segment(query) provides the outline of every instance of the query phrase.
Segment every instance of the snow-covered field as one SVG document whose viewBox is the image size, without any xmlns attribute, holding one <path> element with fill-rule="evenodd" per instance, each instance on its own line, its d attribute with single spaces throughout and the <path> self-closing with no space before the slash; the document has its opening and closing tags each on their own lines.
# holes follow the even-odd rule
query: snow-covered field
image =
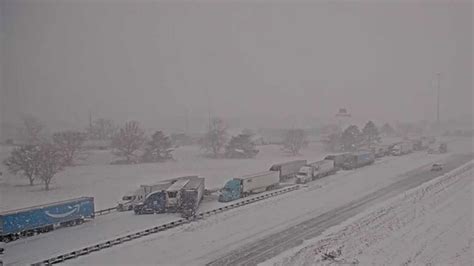
<svg viewBox="0 0 474 266">
<path fill-rule="evenodd" d="M 326 154 L 319 143 L 311 143 L 309 147 L 301 152 L 301 156 L 291 157 L 284 154 L 277 145 L 259 146 L 260 151 L 255 159 L 211 159 L 203 157 L 198 147 L 189 146 L 178 148 L 173 155 L 177 160 L 172 162 L 129 165 L 109 165 L 114 158 L 110 151 L 95 151 L 89 155 L 86 161 L 81 165 L 67 168 L 64 172 L 59 173 L 54 179 L 50 191 L 44 191 L 40 183 L 31 188 L 25 178 L 11 175 L 4 170 L 4 175 L 0 183 L 0 211 L 8 210 L 83 196 L 95 196 L 96 209 L 103 209 L 116 206 L 117 201 L 127 192 L 135 189 L 141 184 L 148 184 L 169 178 L 187 175 L 199 175 L 206 178 L 206 188 L 222 187 L 225 182 L 231 178 L 247 174 L 268 170 L 272 164 L 298 159 L 306 159 L 310 161 L 321 160 Z M 4 147 L 0 152 L 0 160 L 8 155 L 8 149 Z"/>
<path fill-rule="evenodd" d="M 460 172 L 454 171 L 424 184 L 372 208 L 352 218 L 341 224 L 329 229 L 319 237 L 308 241 L 303 245 L 288 251 L 262 264 L 263 265 L 333 265 L 348 264 L 371 265 L 474 265 L 474 241 L 473 212 L 474 172 L 471 161 L 465 166 L 471 170 Z"/>
</svg>

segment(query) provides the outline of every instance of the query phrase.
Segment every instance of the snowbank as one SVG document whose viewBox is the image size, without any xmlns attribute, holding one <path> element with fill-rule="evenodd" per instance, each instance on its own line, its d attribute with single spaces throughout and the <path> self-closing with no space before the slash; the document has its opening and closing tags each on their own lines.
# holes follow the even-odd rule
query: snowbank
<svg viewBox="0 0 474 266">
<path fill-rule="evenodd" d="M 392 265 L 425 263 L 444 264 L 472 265 L 472 252 L 474 251 L 472 227 L 472 212 L 473 170 L 474 160 L 454 170 L 373 207 L 324 232 L 321 236 L 305 242 L 303 245 L 287 251 L 260 265 L 298 265 L 331 264 Z"/>
</svg>

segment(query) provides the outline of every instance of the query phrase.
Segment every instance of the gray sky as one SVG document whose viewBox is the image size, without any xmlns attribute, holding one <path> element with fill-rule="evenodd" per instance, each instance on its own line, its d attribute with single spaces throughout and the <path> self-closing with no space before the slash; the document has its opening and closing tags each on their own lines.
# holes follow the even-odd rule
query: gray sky
<svg viewBox="0 0 474 266">
<path fill-rule="evenodd" d="M 209 95 L 212 114 L 230 118 L 244 126 L 290 126 L 298 120 L 332 118 L 339 107 L 347 107 L 356 117 L 381 121 L 435 119 L 435 72 L 442 72 L 442 118 L 471 114 L 473 97 L 472 74 L 472 1 L 451 1 L 416 3 L 412 1 L 381 3 L 359 1 L 331 4 L 315 1 L 311 4 L 239 3 L 141 3 L 78 1 L 1 1 L 2 51 L 2 116 L 7 121 L 16 120 L 21 113 L 32 113 L 51 123 L 69 121 L 73 124 L 86 124 L 89 111 L 95 116 L 110 117 L 121 121 L 136 119 L 152 127 L 182 127 L 186 110 L 197 127 L 207 116 Z"/>
</svg>

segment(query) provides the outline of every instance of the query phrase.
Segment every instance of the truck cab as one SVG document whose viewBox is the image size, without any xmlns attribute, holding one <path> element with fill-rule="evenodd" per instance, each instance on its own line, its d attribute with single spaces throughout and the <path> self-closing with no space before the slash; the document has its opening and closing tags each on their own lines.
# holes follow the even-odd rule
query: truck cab
<svg viewBox="0 0 474 266">
<path fill-rule="evenodd" d="M 296 176 L 296 183 L 299 184 L 304 184 L 312 180 L 313 176 L 313 167 L 309 166 L 305 166 L 301 167 Z"/>
<path fill-rule="evenodd" d="M 394 146 L 393 147 L 391 151 L 391 154 L 395 156 L 399 156 L 402 155 L 402 149 L 401 144 L 398 144 Z"/>
<path fill-rule="evenodd" d="M 134 210 L 135 214 L 144 214 L 161 213 L 165 212 L 166 208 L 166 193 L 163 191 L 157 191 L 151 193 L 145 198 L 144 202 L 136 204 L 134 207 Z"/>
<path fill-rule="evenodd" d="M 218 199 L 219 202 L 227 202 L 235 200 L 241 198 L 241 180 L 237 179 L 232 179 L 228 181 L 220 191 L 220 193 Z"/>
<path fill-rule="evenodd" d="M 122 198 L 119 202 L 117 206 L 117 210 L 120 211 L 124 211 L 133 210 L 134 205 L 138 203 L 143 201 L 145 198 L 145 194 L 142 188 L 129 192 L 124 196 Z"/>
</svg>

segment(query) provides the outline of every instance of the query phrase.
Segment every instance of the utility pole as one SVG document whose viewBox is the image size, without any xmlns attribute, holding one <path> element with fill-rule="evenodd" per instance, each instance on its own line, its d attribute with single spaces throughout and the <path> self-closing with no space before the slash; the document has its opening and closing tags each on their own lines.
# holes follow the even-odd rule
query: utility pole
<svg viewBox="0 0 474 266">
<path fill-rule="evenodd" d="M 92 127 L 92 112 L 89 112 L 89 129 L 93 128 Z"/>
<path fill-rule="evenodd" d="M 208 110 L 208 126 L 210 132 L 211 129 L 211 112 L 210 97 L 209 92 L 207 87 L 206 89 L 207 98 Z"/>
<path fill-rule="evenodd" d="M 187 108 L 185 108 L 185 134 L 188 135 L 189 133 L 189 117 L 188 119 L 189 113 Z"/>
<path fill-rule="evenodd" d="M 437 124 L 439 127 L 440 123 L 440 86 L 441 73 L 437 73 L 436 76 L 437 74 Z"/>
</svg>

